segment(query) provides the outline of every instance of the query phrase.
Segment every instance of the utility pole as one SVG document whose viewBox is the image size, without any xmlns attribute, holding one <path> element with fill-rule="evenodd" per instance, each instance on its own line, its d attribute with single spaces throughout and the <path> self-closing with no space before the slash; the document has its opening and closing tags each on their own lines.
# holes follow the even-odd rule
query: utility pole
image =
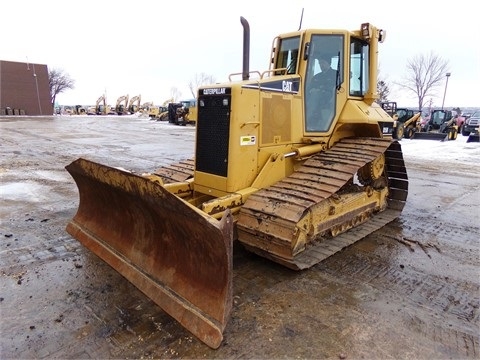
<svg viewBox="0 0 480 360">
<path fill-rule="evenodd" d="M 451 74 L 451 73 L 447 72 L 449 73 L 446 73 L 446 81 L 444 93 L 442 104 L 442 110 L 444 109 L 444 105 L 446 93 L 447 92 L 448 80 Z"/>
</svg>

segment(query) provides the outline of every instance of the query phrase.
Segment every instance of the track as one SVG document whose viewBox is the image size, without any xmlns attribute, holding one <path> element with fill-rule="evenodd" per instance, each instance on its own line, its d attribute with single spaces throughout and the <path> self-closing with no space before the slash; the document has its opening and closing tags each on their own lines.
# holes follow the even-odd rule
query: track
<svg viewBox="0 0 480 360">
<path fill-rule="evenodd" d="M 285 179 L 268 188 L 261 190 L 250 196 L 242 208 L 238 217 L 237 227 L 239 232 L 239 239 L 248 250 L 286 266 L 297 270 L 304 269 L 312 266 L 359 240 L 398 217 L 403 208 L 408 193 L 408 180 L 400 145 L 397 141 L 385 139 L 361 138 L 363 139 L 344 139 L 327 151 L 316 155 L 306 161 L 300 169 Z M 328 235 L 311 238 L 305 250 L 298 254 L 289 255 L 295 245 L 296 237 L 301 228 L 300 222 L 306 213 L 315 210 L 321 203 L 337 196 L 352 184 L 355 175 L 359 169 L 379 156 L 385 154 L 386 175 L 388 180 L 387 210 L 379 212 L 365 206 L 356 207 L 341 218 L 342 223 L 335 222 L 326 216 L 325 224 L 314 224 L 318 228 L 323 227 L 322 233 Z M 333 237 L 327 234 L 351 227 L 349 231 Z"/>
<path fill-rule="evenodd" d="M 155 171 L 154 174 L 160 176 L 164 182 L 164 183 L 169 184 L 167 183 L 181 182 L 193 177 L 194 173 L 194 159 L 186 159 L 188 160 L 183 160 L 177 163 L 170 164 L 165 166 L 163 166 Z"/>
<path fill-rule="evenodd" d="M 399 142 L 387 139 L 367 138 L 343 140 L 327 151 L 316 155 L 305 162 L 303 167 L 287 178 L 266 189 L 261 190 L 250 196 L 240 212 L 236 226 L 247 241 L 241 241 L 248 250 L 293 269 L 298 270 L 309 268 L 382 227 L 397 218 L 403 209 L 408 191 L 408 179 Z M 334 196 L 350 183 L 359 169 L 376 158 L 384 152 L 389 190 L 387 199 L 388 207 L 383 211 L 374 214 L 370 209 L 361 209 L 346 219 L 344 224 L 337 224 L 329 228 L 355 227 L 336 236 L 331 236 L 310 242 L 306 250 L 288 260 L 271 249 L 270 242 L 278 241 L 277 247 L 290 248 L 291 244 L 284 241 L 286 232 L 294 234 L 301 216 L 310 209 L 321 202 Z M 184 181 L 193 177 L 194 159 L 188 159 L 159 168 L 154 172 L 166 183 Z M 262 233 L 258 223 L 262 223 L 262 229 L 269 229 Z"/>
</svg>

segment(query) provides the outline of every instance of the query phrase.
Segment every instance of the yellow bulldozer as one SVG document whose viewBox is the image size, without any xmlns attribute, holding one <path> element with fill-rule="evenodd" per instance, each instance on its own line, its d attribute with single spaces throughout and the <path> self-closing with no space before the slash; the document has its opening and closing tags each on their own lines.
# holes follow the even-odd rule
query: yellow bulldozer
<svg viewBox="0 0 480 360">
<path fill-rule="evenodd" d="M 233 242 L 237 241 L 250 251 L 295 270 L 307 269 L 396 219 L 403 209 L 408 194 L 408 179 L 400 143 L 392 138 L 393 120 L 375 101 L 377 97 L 378 48 L 386 32 L 368 23 L 361 24 L 359 30 L 303 29 L 276 36 L 270 55 L 270 68 L 262 73 L 249 70 L 250 28 L 246 18 L 240 17 L 243 28 L 243 63 L 242 72 L 231 74 L 228 83 L 200 86 L 197 96 L 196 142 L 193 157 L 145 174 L 138 174 L 81 158 L 66 166 L 78 186 L 80 199 L 78 211 L 67 226 L 67 231 L 126 278 L 200 340 L 215 349 L 221 345 L 232 307 Z"/>
</svg>

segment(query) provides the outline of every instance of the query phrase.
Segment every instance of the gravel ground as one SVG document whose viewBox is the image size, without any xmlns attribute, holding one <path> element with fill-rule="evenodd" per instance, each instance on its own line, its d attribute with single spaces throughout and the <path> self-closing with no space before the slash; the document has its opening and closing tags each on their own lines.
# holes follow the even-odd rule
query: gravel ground
<svg viewBox="0 0 480 360">
<path fill-rule="evenodd" d="M 77 186 L 63 167 L 79 157 L 140 172 L 151 171 L 162 165 L 192 156 L 195 133 L 193 126 L 183 127 L 133 116 L 85 117 L 0 117 L 0 302 L 1 320 L 0 359 L 57 358 L 79 359 L 94 358 L 224 358 L 439 359 L 479 359 L 480 247 L 479 242 L 480 188 L 480 143 L 467 143 L 462 135 L 455 141 L 401 140 L 409 177 L 409 197 L 400 218 L 310 269 L 302 272 L 294 272 L 251 254 L 236 245 L 234 257 L 234 307 L 219 350 L 212 350 L 195 338 L 120 275 L 65 232 L 65 226 L 75 213 L 78 205 Z"/>
</svg>

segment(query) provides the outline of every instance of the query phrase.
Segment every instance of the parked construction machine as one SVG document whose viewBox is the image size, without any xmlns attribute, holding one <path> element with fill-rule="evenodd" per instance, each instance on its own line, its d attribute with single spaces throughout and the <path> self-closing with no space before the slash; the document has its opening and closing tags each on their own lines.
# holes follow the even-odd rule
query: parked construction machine
<svg viewBox="0 0 480 360">
<path fill-rule="evenodd" d="M 131 98 L 128 104 L 128 112 L 131 114 L 133 114 L 140 110 L 141 96 L 142 95 L 138 95 Z"/>
<path fill-rule="evenodd" d="M 415 133 L 421 131 L 422 129 L 420 122 L 421 122 L 421 112 L 406 108 L 398 108 L 396 102 L 393 101 L 389 102 L 382 102 L 381 105 L 386 112 L 393 117 L 394 121 L 394 125 L 393 136 L 396 139 L 408 138 L 412 138 Z"/>
<path fill-rule="evenodd" d="M 399 216 L 407 199 L 408 179 L 400 143 L 392 138 L 393 120 L 375 101 L 377 97 L 378 48 L 385 35 L 384 31 L 364 22 L 358 30 L 298 30 L 277 36 L 269 56 L 271 67 L 262 73 L 249 70 L 250 27 L 246 19 L 240 17 L 243 28 L 243 71 L 230 75 L 229 82 L 203 86 L 198 89 L 195 151 L 192 158 L 162 167 L 150 173 L 140 174 L 80 158 L 65 167 L 78 185 L 80 199 L 78 211 L 67 227 L 67 232 L 109 264 L 199 339 L 212 348 L 220 347 L 233 304 L 232 275 L 233 241 L 237 241 L 250 251 L 294 270 L 307 269 L 387 224 Z M 329 77 L 321 71 L 320 60 L 325 58 L 331 67 Z"/>
<path fill-rule="evenodd" d="M 85 115 L 87 114 L 87 110 L 81 105 L 77 105 L 73 106 L 64 106 L 61 108 L 61 112 L 62 114 L 71 115 Z"/>
<path fill-rule="evenodd" d="M 184 121 L 188 124 L 192 124 L 192 125 L 196 123 L 197 115 L 197 104 L 196 99 L 190 99 L 188 100 L 182 100 L 181 103 L 183 104 L 184 112 Z"/>
<path fill-rule="evenodd" d="M 403 137 L 409 139 L 413 137 L 415 133 L 420 132 L 422 128 L 421 125 L 421 112 L 406 108 L 398 108 L 396 113 L 398 123 L 403 125 Z"/>
<path fill-rule="evenodd" d="M 101 95 L 96 101 L 96 102 L 95 106 L 88 107 L 87 112 L 88 115 L 101 115 L 106 108 L 106 99 L 105 95 Z"/>
<path fill-rule="evenodd" d="M 96 101 L 95 112 L 97 115 L 105 115 L 107 114 L 107 110 L 106 97 L 105 95 L 101 95 Z"/>
<path fill-rule="evenodd" d="M 115 107 L 115 113 L 118 115 L 123 115 L 128 113 L 128 107 L 129 95 L 127 94 L 128 95 L 121 96 L 117 99 Z"/>
<path fill-rule="evenodd" d="M 167 107 L 163 106 L 153 105 L 153 104 L 147 107 L 148 116 L 152 119 L 157 119 L 161 117 L 161 115 L 167 112 Z"/>
<path fill-rule="evenodd" d="M 96 107 L 92 107 L 88 108 L 87 113 L 89 115 L 106 115 L 111 113 L 111 111 L 110 106 L 106 104 L 106 97 L 105 95 L 101 95 L 97 100 L 95 106 Z"/>
<path fill-rule="evenodd" d="M 167 120 L 171 123 L 184 126 L 188 124 L 194 125 L 196 123 L 197 115 L 197 110 L 196 99 L 191 99 L 189 100 L 185 100 L 178 102 L 170 102 L 167 107 L 167 111 L 158 118 L 161 120 Z"/>
<path fill-rule="evenodd" d="M 452 113 L 452 111 L 448 110 L 432 110 L 429 121 L 423 127 L 421 132 L 414 132 L 412 139 L 440 140 L 443 141 L 452 140 L 456 140 L 458 133 L 458 127 L 456 124 L 456 120 Z"/>
<path fill-rule="evenodd" d="M 175 102 L 174 101 L 173 97 L 169 99 L 165 100 L 159 108 L 159 112 L 158 113 L 155 117 L 156 120 L 161 121 L 165 121 L 169 120 L 169 114 L 168 107 L 169 103 Z"/>
</svg>

